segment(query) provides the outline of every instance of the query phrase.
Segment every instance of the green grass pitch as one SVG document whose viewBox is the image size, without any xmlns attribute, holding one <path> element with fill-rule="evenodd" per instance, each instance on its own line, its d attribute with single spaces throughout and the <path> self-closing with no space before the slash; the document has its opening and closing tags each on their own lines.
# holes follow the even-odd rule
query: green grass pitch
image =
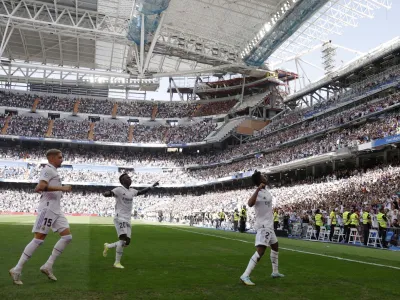
<svg viewBox="0 0 400 300">
<path fill-rule="evenodd" d="M 107 258 L 102 257 L 103 242 L 114 242 L 117 238 L 114 226 L 99 226 L 113 223 L 111 219 L 89 218 L 70 218 L 73 241 L 55 263 L 54 270 L 59 282 L 51 282 L 39 271 L 39 267 L 45 262 L 58 238 L 56 234 L 50 234 L 43 245 L 35 253 L 23 270 L 23 286 L 14 286 L 7 271 L 16 264 L 24 247 L 32 238 L 31 229 L 33 217 L 10 217 L 0 216 L 0 299 L 161 299 L 310 299 L 399 299 L 400 295 L 398 284 L 400 273 L 400 252 L 395 252 L 285 239 L 281 238 L 279 242 L 281 248 L 279 258 L 280 272 L 287 276 L 282 279 L 270 279 L 271 267 L 268 253 L 257 266 L 251 277 L 257 286 L 247 288 L 238 281 L 254 251 L 254 235 L 184 227 L 158 226 L 135 222 L 132 229 L 132 243 L 124 252 L 122 263 L 126 268 L 122 270 L 112 268 L 116 249 L 111 249 Z M 314 255 L 309 252 L 331 256 L 330 257 Z M 354 262 L 342 259 L 359 261 Z"/>
</svg>

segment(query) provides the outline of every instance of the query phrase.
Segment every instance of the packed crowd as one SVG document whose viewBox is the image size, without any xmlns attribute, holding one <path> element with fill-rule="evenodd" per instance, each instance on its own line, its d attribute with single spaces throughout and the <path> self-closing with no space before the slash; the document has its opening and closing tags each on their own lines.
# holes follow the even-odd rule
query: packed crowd
<svg viewBox="0 0 400 300">
<path fill-rule="evenodd" d="M 189 125 L 175 126 L 156 126 L 134 125 L 133 138 L 133 143 L 185 143 L 200 142 L 204 140 L 211 132 L 215 130 L 217 125 L 209 121 L 200 121 Z M 36 118 L 28 116 L 13 116 L 9 124 L 6 134 L 13 135 L 35 137 L 44 137 L 49 127 L 49 119 L 42 117 Z M 90 122 L 87 120 L 78 120 L 56 119 L 54 122 L 52 134 L 50 137 L 77 140 L 89 140 Z M 96 141 L 128 143 L 129 124 L 121 122 L 110 122 L 100 121 L 95 123 L 93 138 Z"/>
<path fill-rule="evenodd" d="M 379 166 L 369 170 L 355 170 L 347 173 L 346 177 L 333 176 L 327 177 L 322 181 L 309 184 L 294 184 L 289 186 L 271 187 L 274 208 L 279 212 L 281 222 L 286 214 L 294 222 L 300 222 L 301 218 L 308 214 L 311 220 L 314 212 L 319 208 L 325 215 L 335 209 L 340 217 L 344 210 L 352 208 L 361 212 L 366 209 L 375 211 L 384 207 L 389 220 L 389 227 L 400 215 L 398 197 L 400 189 L 400 166 Z M 134 199 L 135 214 L 139 217 L 149 219 L 156 219 L 161 211 L 167 221 L 184 221 L 187 217 L 202 213 L 206 215 L 207 220 L 203 219 L 203 223 L 212 221 L 214 215 L 223 210 L 230 216 L 234 209 L 241 207 L 247 203 L 248 198 L 252 195 L 254 188 L 238 189 L 229 190 L 211 191 L 202 194 L 178 194 L 164 193 L 159 195 L 156 191 L 152 194 Z M 109 217 L 113 212 L 113 200 L 101 196 L 101 189 L 87 187 L 82 189 L 76 187 L 73 193 L 64 194 L 62 201 L 65 212 L 70 213 L 91 213 Z M 35 212 L 39 196 L 34 194 L 29 190 L 5 188 L 0 190 L 0 211 Z M 255 220 L 253 210 L 249 209 L 248 224 L 250 228 Z M 8 172 L 19 172 L 14 170 L 8 170 Z"/>
<path fill-rule="evenodd" d="M 123 171 L 117 171 L 105 170 L 99 171 L 84 169 L 60 168 L 58 171 L 63 181 L 74 183 L 86 183 L 119 184 L 119 177 Z M 154 183 L 154 182 L 159 181 L 167 185 L 176 185 L 195 184 L 200 181 L 183 170 L 175 170 L 170 172 L 128 172 L 131 176 L 134 184 L 140 186 Z M 0 166 L 0 179 L 24 180 L 33 181 L 38 178 L 42 167 L 38 165 L 31 164 L 27 167 L 9 166 Z"/>
<path fill-rule="evenodd" d="M 192 117 L 197 108 L 198 104 L 194 103 L 176 104 L 172 102 L 167 102 L 165 103 L 158 103 L 157 107 L 158 111 L 157 114 L 157 118 L 183 118 Z"/>
<path fill-rule="evenodd" d="M 201 104 L 198 110 L 197 109 L 194 115 L 195 116 L 201 116 L 216 115 L 226 113 L 228 112 L 238 103 L 237 100 L 229 100 L 225 101 L 220 101 L 210 102 L 205 104 Z"/>
<path fill-rule="evenodd" d="M 331 152 L 346 147 L 355 147 L 359 144 L 383 137 L 399 134 L 399 120 L 400 114 L 398 110 L 384 115 L 372 122 L 330 133 L 311 141 L 303 141 L 291 146 L 277 148 L 272 145 L 263 149 L 271 152 L 240 161 L 202 169 L 197 169 L 190 172 L 191 176 L 199 180 L 209 180 L 233 175 L 239 172 L 268 167 L 290 162 L 294 160 Z M 237 153 L 236 148 L 201 154 L 164 153 L 156 154 L 137 152 L 117 152 L 77 150 L 65 149 L 65 162 L 78 164 L 83 163 L 130 166 L 179 167 L 198 164 L 205 165 L 214 162 L 222 162 Z M 0 151 L 0 159 L 15 159 L 20 158 L 35 160 L 43 159 L 43 151 L 39 151 L 10 149 Z M 147 135 L 147 138 L 157 141 L 157 139 L 170 138 L 162 130 L 144 131 L 140 133 L 135 133 L 135 136 Z M 245 144 L 241 148 L 246 147 L 247 153 L 257 152 L 258 148 Z"/>
<path fill-rule="evenodd" d="M 385 71 L 383 75 L 374 76 L 361 85 L 357 85 L 352 87 L 342 95 L 336 95 L 321 103 L 317 103 L 312 107 L 303 108 L 298 110 L 288 110 L 284 112 L 278 117 L 273 120 L 265 129 L 264 133 L 272 132 L 296 123 L 308 118 L 317 113 L 320 113 L 326 110 L 331 109 L 335 106 L 351 100 L 355 97 L 366 93 L 386 83 L 400 79 L 400 65 L 395 68 L 390 70 L 389 74 Z"/>
<path fill-rule="evenodd" d="M 149 118 L 151 117 L 154 106 L 157 106 L 157 113 L 156 118 L 186 118 L 194 116 L 206 116 L 227 113 L 237 102 L 236 100 L 220 101 L 222 102 L 212 101 L 205 104 L 201 104 L 190 102 L 185 103 L 179 102 L 168 102 L 138 101 L 118 101 L 83 98 L 79 99 L 78 112 L 82 113 L 100 115 L 111 115 L 115 103 L 117 103 L 117 116 L 127 116 Z M 78 99 L 72 98 L 52 96 L 39 96 L 31 94 L 21 94 L 0 92 L 0 106 L 26 108 L 31 109 L 36 99 L 39 99 L 37 109 L 44 110 L 53 111 L 72 112 Z"/>
<path fill-rule="evenodd" d="M 129 127 L 128 123 L 113 123 L 100 121 L 95 123 L 94 132 L 94 141 L 118 142 L 128 142 L 128 137 Z"/>
<path fill-rule="evenodd" d="M 88 135 L 90 123 L 88 120 L 81 120 L 81 121 L 62 119 L 57 119 L 54 123 L 52 133 L 52 137 L 60 139 L 84 140 L 88 140 Z"/>
<path fill-rule="evenodd" d="M 44 137 L 47 131 L 49 124 L 49 119 L 41 117 L 37 118 L 20 116 L 14 116 L 9 120 L 9 125 L 7 129 L 7 134 L 10 135 L 20 136 L 33 137 Z"/>
</svg>

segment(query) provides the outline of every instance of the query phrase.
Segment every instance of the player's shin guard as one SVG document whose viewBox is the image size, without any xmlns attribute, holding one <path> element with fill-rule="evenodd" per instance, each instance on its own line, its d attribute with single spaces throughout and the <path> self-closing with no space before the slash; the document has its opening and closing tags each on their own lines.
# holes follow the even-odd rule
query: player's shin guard
<svg viewBox="0 0 400 300">
<path fill-rule="evenodd" d="M 125 241 L 121 240 L 117 243 L 116 250 L 116 258 L 115 263 L 120 263 L 121 258 L 123 254 L 123 248 L 125 244 Z"/>
<path fill-rule="evenodd" d="M 62 236 L 59 240 L 55 245 L 53 249 L 52 253 L 47 261 L 45 265 L 51 269 L 57 257 L 63 252 L 65 248 L 72 240 L 72 235 L 65 235 L 67 236 Z"/>
<path fill-rule="evenodd" d="M 272 266 L 273 273 L 279 273 L 278 268 L 278 252 L 275 251 L 271 249 L 270 257 Z"/>
<path fill-rule="evenodd" d="M 247 267 L 245 271 L 242 276 L 245 277 L 250 276 L 250 275 L 252 271 L 255 267 L 257 264 L 260 257 L 260 256 L 257 251 L 256 251 L 251 258 Z"/>
<path fill-rule="evenodd" d="M 31 257 L 36 250 L 44 241 L 39 239 L 34 238 L 25 248 L 18 263 L 14 268 L 15 272 L 20 273 L 22 270 L 23 266 Z"/>
</svg>

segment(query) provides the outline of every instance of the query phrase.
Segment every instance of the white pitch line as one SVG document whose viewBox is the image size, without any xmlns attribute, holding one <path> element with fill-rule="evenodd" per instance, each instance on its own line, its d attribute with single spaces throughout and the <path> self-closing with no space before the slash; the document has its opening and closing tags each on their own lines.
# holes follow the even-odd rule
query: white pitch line
<svg viewBox="0 0 400 300">
<path fill-rule="evenodd" d="M 318 256 L 335 259 L 345 261 L 363 264 L 375 266 L 380 267 L 390 268 L 393 269 L 400 270 L 400 267 L 398 267 L 386 265 L 374 263 L 362 261 L 349 259 L 335 256 L 328 255 L 317 253 L 299 250 L 281 247 L 278 248 L 283 250 L 307 254 Z M 190 232 L 190 233 L 202 235 L 215 237 L 223 239 L 231 240 L 246 243 L 254 244 L 255 243 L 245 240 L 237 239 L 225 237 L 223 236 L 210 234 L 199 232 L 194 231 L 175 228 L 170 227 L 173 229 L 181 231 Z"/>
</svg>

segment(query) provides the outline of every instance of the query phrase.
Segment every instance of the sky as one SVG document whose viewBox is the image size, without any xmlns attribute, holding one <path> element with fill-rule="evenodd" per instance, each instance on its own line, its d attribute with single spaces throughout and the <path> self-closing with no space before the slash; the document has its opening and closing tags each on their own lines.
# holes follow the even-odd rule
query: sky
<svg viewBox="0 0 400 300">
<path fill-rule="evenodd" d="M 364 53 L 369 51 L 383 43 L 387 42 L 400 35 L 400 0 L 393 0 L 391 9 L 387 10 L 382 8 L 374 11 L 375 15 L 373 19 L 360 19 L 357 27 L 345 27 L 341 36 L 333 34 L 329 38 L 335 44 L 359 51 Z M 322 71 L 304 63 L 301 63 L 306 75 L 300 74 L 300 76 L 304 77 L 307 83 L 314 82 L 323 77 L 323 71 Z M 168 88 L 168 79 L 164 77 L 161 81 L 159 92 L 147 94 L 147 99 L 164 100 L 169 100 L 170 95 L 166 92 Z M 358 56 L 353 53 L 339 49 L 337 52 L 337 64 L 338 66 L 351 60 Z M 322 66 L 321 61 L 321 51 L 317 50 L 302 57 L 305 61 L 318 66 Z M 280 67 L 296 72 L 296 67 L 294 62 L 290 62 L 282 65 Z M 292 92 L 301 88 L 299 81 L 292 88 Z M 174 94 L 174 100 L 179 100 L 179 96 Z"/>
<path fill-rule="evenodd" d="M 388 10 L 382 8 L 374 11 L 375 15 L 373 19 L 364 18 L 359 20 L 358 27 L 345 27 L 341 36 L 333 34 L 328 38 L 332 40 L 332 43 L 365 53 L 394 38 L 400 36 L 400 0 L 393 0 L 392 8 Z M 323 77 L 323 72 L 309 65 L 302 63 L 304 69 L 306 74 L 306 83 L 314 82 Z M 345 63 L 359 56 L 355 54 L 344 50 L 339 49 L 337 52 L 337 66 L 343 65 L 341 61 Z M 321 61 L 321 50 L 316 50 L 316 51 L 303 57 L 304 60 L 318 66 L 322 66 Z M 296 66 L 293 62 L 282 65 L 285 69 L 296 71 Z M 296 87 L 300 89 L 299 82 Z"/>
</svg>

